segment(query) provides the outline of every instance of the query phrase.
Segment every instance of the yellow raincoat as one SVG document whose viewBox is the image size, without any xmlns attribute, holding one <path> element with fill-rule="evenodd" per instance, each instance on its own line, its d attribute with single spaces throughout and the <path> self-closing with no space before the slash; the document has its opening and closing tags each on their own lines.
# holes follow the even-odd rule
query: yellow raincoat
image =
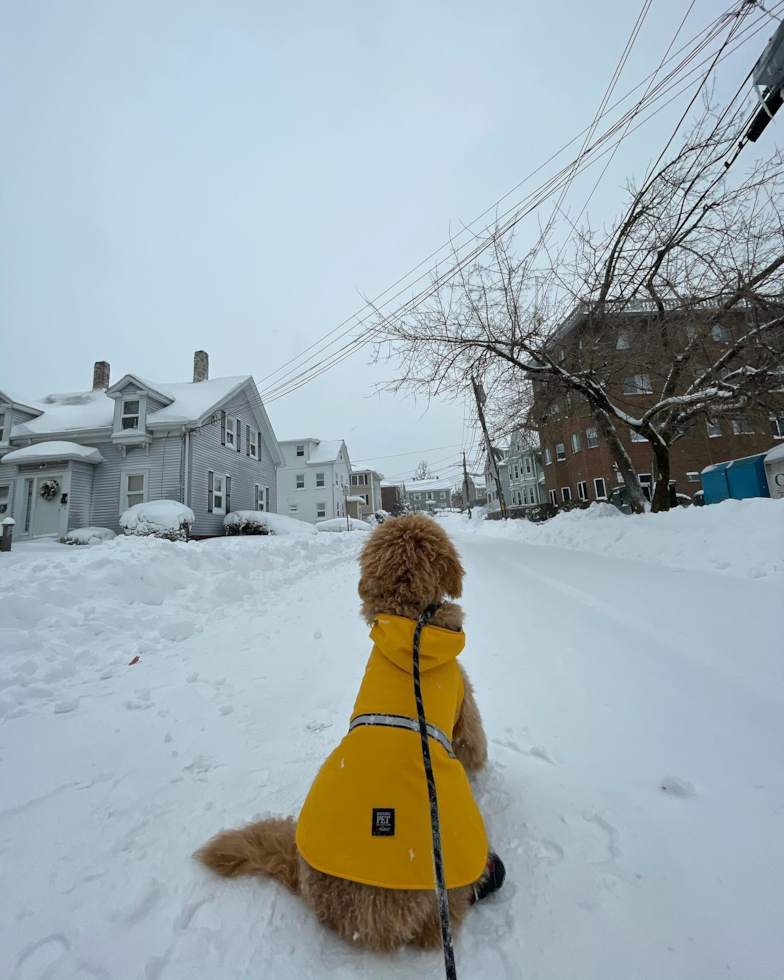
<svg viewBox="0 0 784 980">
<path fill-rule="evenodd" d="M 418 731 L 374 723 L 373 715 L 398 716 L 416 721 L 417 712 L 413 686 L 413 639 L 416 623 L 403 617 L 379 615 L 369 636 L 375 642 L 352 714 L 352 722 L 370 715 L 370 722 L 353 728 L 322 766 L 305 801 L 297 826 L 297 847 L 310 866 L 331 875 L 376 886 L 399 889 L 434 889 L 429 800 Z M 482 817 L 474 800 L 464 768 L 437 736 L 429 739 L 437 791 L 447 887 L 453 888 L 473 883 L 481 877 L 489 851 Z M 461 707 L 464 689 L 456 658 L 465 646 L 465 634 L 427 625 L 420 636 L 420 666 L 423 701 L 428 724 L 439 728 L 450 741 Z"/>
</svg>

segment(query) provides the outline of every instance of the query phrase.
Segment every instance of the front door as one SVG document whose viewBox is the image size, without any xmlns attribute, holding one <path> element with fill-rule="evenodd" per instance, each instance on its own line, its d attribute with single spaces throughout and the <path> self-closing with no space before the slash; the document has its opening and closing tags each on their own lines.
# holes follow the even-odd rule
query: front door
<svg viewBox="0 0 784 980">
<path fill-rule="evenodd" d="M 61 503 L 63 476 L 46 475 L 37 477 L 34 484 L 32 502 L 33 510 L 32 533 L 33 537 L 60 535 L 60 518 L 64 507 Z M 51 499 L 47 499 L 42 493 L 43 486 L 50 481 L 55 481 L 60 485 Z"/>
</svg>

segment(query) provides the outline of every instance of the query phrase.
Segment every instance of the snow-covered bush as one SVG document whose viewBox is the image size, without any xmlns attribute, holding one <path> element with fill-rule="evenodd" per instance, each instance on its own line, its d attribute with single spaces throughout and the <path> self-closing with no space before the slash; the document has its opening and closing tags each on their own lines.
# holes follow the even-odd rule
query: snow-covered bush
<svg viewBox="0 0 784 980">
<path fill-rule="evenodd" d="M 97 545 L 115 538 L 115 532 L 108 528 L 96 527 L 84 527 L 70 530 L 64 537 L 60 539 L 60 542 L 67 545 L 83 546 L 88 546 Z"/>
<path fill-rule="evenodd" d="M 336 518 L 334 519 L 317 522 L 315 526 L 318 531 L 323 532 L 329 532 L 364 531 L 368 531 L 372 530 L 372 525 L 364 521 L 353 518 L 348 518 L 349 526 L 347 526 L 347 518 Z"/>
<path fill-rule="evenodd" d="M 191 527 L 195 520 L 195 515 L 191 509 L 178 501 L 168 500 L 157 500 L 135 505 L 124 512 L 119 520 L 125 535 L 152 536 L 172 541 L 184 541 L 188 539 Z"/>
<path fill-rule="evenodd" d="M 317 533 L 316 528 L 311 524 L 281 515 L 263 512 L 251 511 L 234 511 L 225 517 L 224 521 L 225 533 L 230 536 L 247 535 L 312 535 Z"/>
</svg>

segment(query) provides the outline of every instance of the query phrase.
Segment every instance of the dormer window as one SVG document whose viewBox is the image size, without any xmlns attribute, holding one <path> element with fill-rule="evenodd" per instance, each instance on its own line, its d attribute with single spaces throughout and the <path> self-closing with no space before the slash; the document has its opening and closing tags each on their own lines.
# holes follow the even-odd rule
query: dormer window
<svg viewBox="0 0 784 980">
<path fill-rule="evenodd" d="M 299 457 L 304 457 L 305 453 L 305 449 L 304 445 L 297 445 L 296 448 L 296 456 Z"/>
<path fill-rule="evenodd" d="M 0 444 L 7 440 L 6 425 L 6 419 L 7 417 L 5 412 L 0 412 Z"/>
<path fill-rule="evenodd" d="M 138 400 L 123 400 L 122 407 L 121 426 L 122 430 L 138 429 L 140 416 L 140 401 Z"/>
</svg>

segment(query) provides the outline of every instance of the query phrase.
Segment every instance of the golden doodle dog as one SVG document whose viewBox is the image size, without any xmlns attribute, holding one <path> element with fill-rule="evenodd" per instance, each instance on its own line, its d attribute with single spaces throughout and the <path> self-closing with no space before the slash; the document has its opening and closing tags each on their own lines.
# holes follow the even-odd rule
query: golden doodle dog
<svg viewBox="0 0 784 980">
<path fill-rule="evenodd" d="M 413 637 L 418 620 L 429 606 L 436 607 L 420 641 L 421 684 L 438 795 L 445 873 L 453 928 L 459 926 L 471 904 L 501 887 L 505 872 L 500 859 L 489 851 L 482 820 L 466 775 L 484 768 L 488 745 L 472 688 L 456 659 L 465 644 L 462 609 L 451 600 L 461 597 L 464 571 L 457 552 L 442 527 L 426 514 L 388 519 L 370 535 L 359 556 L 361 610 L 374 644 L 345 738 L 324 763 L 309 792 L 299 818 L 270 818 L 218 834 L 196 853 L 209 869 L 225 877 L 263 873 L 279 880 L 311 907 L 319 921 L 337 931 L 346 941 L 380 951 L 391 951 L 407 943 L 430 949 L 441 946 L 441 929 L 434 889 L 430 813 L 413 685 Z"/>
</svg>

